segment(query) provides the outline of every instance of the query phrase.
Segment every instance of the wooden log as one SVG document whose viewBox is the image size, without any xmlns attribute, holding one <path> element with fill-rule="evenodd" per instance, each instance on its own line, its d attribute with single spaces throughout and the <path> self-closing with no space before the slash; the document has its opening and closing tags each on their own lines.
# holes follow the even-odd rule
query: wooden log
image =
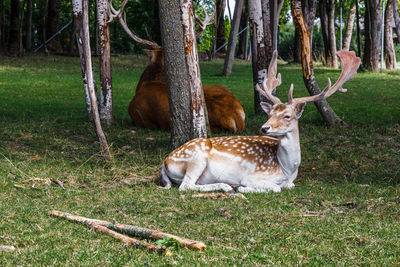
<svg viewBox="0 0 400 267">
<path fill-rule="evenodd" d="M 112 236 L 117 239 L 121 240 L 125 243 L 138 247 L 144 248 L 154 252 L 162 253 L 165 249 L 146 242 L 142 241 L 126 236 L 115 231 L 111 230 L 104 226 L 94 223 L 92 223 L 91 226 L 94 229 L 103 233 L 106 233 Z"/>
<path fill-rule="evenodd" d="M 186 247 L 192 249 L 204 250 L 207 246 L 202 242 L 193 240 L 154 230 L 136 226 L 116 223 L 112 223 L 112 222 L 88 218 L 71 214 L 70 213 L 54 210 L 48 213 L 52 216 L 64 218 L 73 221 L 75 221 L 89 225 L 95 224 L 107 227 L 109 229 L 120 232 L 124 234 L 132 235 L 147 239 L 152 239 L 156 240 L 163 239 L 163 237 L 172 238 L 178 241 L 182 247 Z"/>
</svg>

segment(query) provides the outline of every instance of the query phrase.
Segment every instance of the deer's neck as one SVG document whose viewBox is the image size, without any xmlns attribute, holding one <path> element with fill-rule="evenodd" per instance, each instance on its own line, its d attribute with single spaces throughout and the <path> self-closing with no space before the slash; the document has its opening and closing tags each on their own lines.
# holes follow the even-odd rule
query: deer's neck
<svg viewBox="0 0 400 267">
<path fill-rule="evenodd" d="M 301 159 L 301 155 L 299 135 L 299 131 L 298 126 L 293 129 L 293 131 L 289 132 L 284 136 L 280 138 L 280 142 L 277 153 L 278 160 L 281 168 L 283 172 L 286 177 L 290 178 L 294 175 L 297 175 L 297 171 L 300 164 Z"/>
</svg>

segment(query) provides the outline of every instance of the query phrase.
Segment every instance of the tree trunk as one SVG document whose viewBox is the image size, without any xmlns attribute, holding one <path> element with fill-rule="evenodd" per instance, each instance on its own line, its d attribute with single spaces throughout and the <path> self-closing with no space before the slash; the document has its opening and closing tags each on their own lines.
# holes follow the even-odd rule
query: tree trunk
<svg viewBox="0 0 400 267">
<path fill-rule="evenodd" d="M 20 0 L 11 0 L 10 21 L 9 31 L 8 46 L 8 55 L 11 56 L 17 56 L 19 52 L 19 28 L 20 8 L 19 4 Z"/>
<path fill-rule="evenodd" d="M 338 63 L 336 53 L 335 17 L 335 0 L 322 0 L 319 2 L 320 6 L 320 13 L 322 33 L 324 41 L 325 53 L 326 62 L 328 67 L 338 68 Z"/>
<path fill-rule="evenodd" d="M 393 8 L 393 12 L 395 25 L 394 29 L 397 36 L 397 38 L 396 42 L 399 43 L 400 43 L 400 17 L 399 13 L 398 0 L 393 0 L 392 2 Z"/>
<path fill-rule="evenodd" d="M 296 30 L 295 33 L 293 48 L 293 62 L 296 63 L 300 63 L 302 62 L 301 57 L 301 42 L 299 34 Z"/>
<path fill-rule="evenodd" d="M 237 56 L 242 59 L 247 59 L 247 52 L 248 34 L 248 30 L 243 31 L 239 36 L 239 43 L 238 52 Z M 239 30 L 240 29 L 241 30 L 248 26 L 248 7 L 247 0 L 244 0 L 241 17 Z"/>
<path fill-rule="evenodd" d="M 23 24 L 24 18 L 24 10 L 27 0 L 24 0 L 23 3 L 21 10 L 21 13 L 19 21 L 19 27 L 18 40 L 19 45 L 18 52 L 18 56 L 23 56 L 24 52 L 23 41 L 23 28 L 24 22 Z"/>
<path fill-rule="evenodd" d="M 365 0 L 366 7 L 365 12 L 365 43 L 363 61 L 364 66 L 370 71 L 377 72 L 379 71 L 379 64 L 381 44 L 382 17 L 380 10 L 380 0 Z"/>
<path fill-rule="evenodd" d="M 229 37 L 227 54 L 226 54 L 223 71 L 222 75 L 224 76 L 228 76 L 231 74 L 232 70 L 233 63 L 235 50 L 236 46 L 237 35 L 239 28 L 240 21 L 242 13 L 242 9 L 244 0 L 237 0 L 234 11 L 233 19 L 231 24 L 231 28 Z"/>
<path fill-rule="evenodd" d="M 392 27 L 393 17 L 393 7 L 392 0 L 388 0 L 386 8 L 385 16 L 384 35 L 384 51 L 385 63 L 386 69 L 396 69 L 396 61 L 395 50 L 393 40 L 393 32 Z"/>
<path fill-rule="evenodd" d="M 272 57 L 273 49 L 273 31 L 274 25 L 273 19 L 274 15 L 273 4 L 274 0 L 261 0 L 262 17 L 263 27 L 264 39 L 266 58 L 266 65 L 269 66 L 270 61 Z"/>
<path fill-rule="evenodd" d="M 354 0 L 356 1 L 356 17 L 357 21 L 356 19 L 357 27 L 357 52 L 359 57 L 361 57 L 361 49 L 360 26 L 359 11 L 359 7 L 358 0 Z"/>
<path fill-rule="evenodd" d="M 263 111 L 260 105 L 261 102 L 267 100 L 256 90 L 256 85 L 259 84 L 262 86 L 262 82 L 267 74 L 267 57 L 265 49 L 263 25 L 262 14 L 261 2 L 256 0 L 248 0 L 249 12 L 250 34 L 251 43 L 252 63 L 253 77 L 254 99 L 254 108 L 256 114 L 262 114 Z"/>
<path fill-rule="evenodd" d="M 96 133 L 103 150 L 102 152 L 107 160 L 111 160 L 111 156 L 107 142 L 101 126 L 100 118 L 98 110 L 97 96 L 95 90 L 95 86 L 92 68 L 90 42 L 89 21 L 88 0 L 83 0 L 82 16 L 83 28 L 83 33 L 84 39 L 79 39 L 78 42 L 83 42 L 83 48 L 84 62 L 81 64 L 84 65 L 87 76 L 88 89 L 90 97 L 92 112 L 93 110 L 93 120 L 95 128 Z M 75 2 L 80 0 L 72 0 Z"/>
<path fill-rule="evenodd" d="M 98 14 L 99 11 L 98 10 L 99 0 L 95 0 L 96 11 L 95 14 L 95 18 L 93 22 L 94 33 L 95 47 L 95 54 L 96 56 L 100 55 L 100 46 L 99 33 L 100 27 L 98 24 L 99 19 Z M 106 34 L 105 36 L 109 36 L 110 30 L 108 24 L 107 27 L 108 35 Z M 108 17 L 108 15 L 106 14 L 104 15 Z M 100 115 L 101 113 L 101 108 L 100 110 Z M 107 38 L 108 40 L 111 38 Z M 104 0 L 101 1 L 104 2 Z"/>
<path fill-rule="evenodd" d="M 303 79 L 307 89 L 310 95 L 315 95 L 320 93 L 321 91 L 316 81 L 313 68 L 312 55 L 311 36 L 311 32 L 309 27 L 314 25 L 309 22 L 305 21 L 302 10 L 302 5 L 301 0 L 293 0 L 291 4 L 292 14 L 293 20 L 297 31 L 299 32 L 299 36 L 301 41 L 301 49 L 302 65 Z M 314 103 L 326 122 L 331 126 L 342 125 L 343 121 L 338 117 L 328 104 L 326 100 L 322 100 Z M 315 14 L 315 6 L 309 5 L 310 11 L 308 18 L 314 20 L 313 14 Z"/>
<path fill-rule="evenodd" d="M 279 38 L 279 34 L 278 32 L 280 15 L 283 5 L 285 1 L 283 0 L 273 0 L 274 4 L 274 16 L 272 17 L 273 23 L 272 32 L 273 36 L 273 50 L 277 50 L 278 48 Z"/>
<path fill-rule="evenodd" d="M 347 23 L 347 26 L 344 38 L 343 46 L 343 50 L 349 51 L 352 35 L 354 22 L 356 11 L 356 5 L 353 5 L 349 12 Z"/>
<path fill-rule="evenodd" d="M 32 51 L 32 0 L 28 0 L 27 5 L 27 9 L 26 28 L 26 34 L 25 47 L 27 51 Z"/>
<path fill-rule="evenodd" d="M 227 0 L 216 0 L 216 9 L 217 7 L 216 16 L 217 20 L 216 21 L 216 49 L 217 49 L 222 46 L 225 42 L 226 37 L 225 36 L 225 31 L 224 14 Z M 225 47 L 218 51 L 224 53 L 225 51 Z"/>
<path fill-rule="evenodd" d="M 171 145 L 175 148 L 192 139 L 192 128 L 190 123 L 191 119 L 190 92 L 185 57 L 184 37 L 181 16 L 180 1 L 159 1 L 160 24 L 164 55 L 166 80 L 168 93 L 170 117 L 171 117 Z"/>
<path fill-rule="evenodd" d="M 108 0 L 97 0 L 97 13 L 98 23 L 100 58 L 99 56 L 100 70 L 100 117 L 101 121 L 108 125 L 111 125 L 113 121 L 113 108 L 112 85 L 111 62 L 110 39 L 110 35 L 109 24 L 106 22 L 109 20 L 108 9 Z"/>
<path fill-rule="evenodd" d="M 49 0 L 44 0 L 44 7 L 42 21 L 42 41 L 44 45 L 44 50 L 45 54 L 48 54 L 48 50 L 46 42 L 47 38 L 46 39 L 47 35 L 47 22 L 46 24 L 47 18 L 48 8 Z"/>
<path fill-rule="evenodd" d="M 55 34 L 56 34 L 59 29 L 59 12 L 60 0 L 48 0 L 48 13 L 46 29 L 46 39 L 48 39 L 51 37 Z M 61 51 L 61 47 L 60 40 L 59 36 L 57 36 L 49 42 L 47 48 L 52 52 L 59 52 Z"/>
<path fill-rule="evenodd" d="M 91 121 L 93 120 L 93 114 L 89 92 L 88 85 L 88 75 L 86 71 L 86 64 L 84 54 L 83 45 L 83 41 L 85 38 L 83 30 L 82 4 L 82 0 L 72 0 L 74 19 L 74 26 L 76 34 L 77 46 L 80 57 L 83 84 L 85 97 L 86 108 L 88 120 Z M 95 82 L 95 88 L 96 96 L 98 95 Z"/>
<path fill-rule="evenodd" d="M 1 49 L 4 45 L 5 39 L 5 13 L 4 0 L 0 0 L 0 47 Z"/>
<path fill-rule="evenodd" d="M 192 0 L 181 0 L 182 23 L 185 46 L 185 55 L 186 67 L 188 71 L 188 79 L 190 88 L 193 134 L 193 138 L 202 137 L 207 137 L 208 133 L 210 133 L 207 115 L 207 110 L 205 104 L 202 82 L 201 81 L 197 45 L 194 24 L 194 18 Z"/>
</svg>

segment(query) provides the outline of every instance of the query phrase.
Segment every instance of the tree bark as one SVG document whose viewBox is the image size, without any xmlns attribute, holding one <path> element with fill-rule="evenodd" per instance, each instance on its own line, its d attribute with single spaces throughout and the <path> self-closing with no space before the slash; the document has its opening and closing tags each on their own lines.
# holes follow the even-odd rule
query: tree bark
<svg viewBox="0 0 400 267">
<path fill-rule="evenodd" d="M 83 30 L 82 4 L 82 0 L 72 0 L 73 11 L 74 17 L 74 25 L 76 36 L 77 46 L 80 58 L 82 75 L 83 84 L 85 99 L 86 108 L 88 120 L 91 121 L 93 120 L 93 111 L 92 109 L 88 86 L 88 75 L 86 71 L 86 64 L 84 54 L 83 45 L 83 41 L 85 38 Z M 95 91 L 97 96 L 96 82 L 95 84 Z"/>
<path fill-rule="evenodd" d="M 44 7 L 42 21 L 42 41 L 44 45 L 44 50 L 45 54 L 48 54 L 48 50 L 46 42 L 47 38 L 46 39 L 47 35 L 47 25 L 46 20 L 47 22 L 47 16 L 48 10 L 49 0 L 44 0 Z"/>
<path fill-rule="evenodd" d="M 343 50 L 349 51 L 352 35 L 353 30 L 354 22 L 356 11 L 356 5 L 353 5 L 349 12 L 347 23 L 347 26 L 344 38 L 343 45 Z"/>
<path fill-rule="evenodd" d="M 217 7 L 216 16 L 216 23 L 216 49 L 217 49 L 222 46 L 225 42 L 226 38 L 225 33 L 225 29 L 224 14 L 227 0 L 216 0 L 216 9 Z M 225 47 L 218 51 L 222 53 L 225 52 Z"/>
<path fill-rule="evenodd" d="M 59 29 L 59 12 L 60 0 L 48 0 L 48 12 L 46 28 L 46 39 L 48 39 L 54 35 L 55 34 L 56 34 Z M 60 52 L 61 50 L 61 45 L 59 36 L 57 36 L 53 39 L 47 44 L 47 48 L 52 52 Z"/>
<path fill-rule="evenodd" d="M 232 69 L 235 51 L 236 45 L 237 35 L 241 18 L 243 5 L 244 0 L 237 0 L 235 6 L 233 18 L 231 25 L 230 35 L 229 36 L 228 47 L 224 63 L 224 66 L 222 75 L 225 76 L 230 76 Z"/>
<path fill-rule="evenodd" d="M 365 3 L 366 4 L 364 24 L 365 26 L 365 44 L 364 49 L 363 64 L 369 71 L 378 72 L 379 70 L 379 64 L 381 44 L 382 17 L 380 10 L 380 0 L 366 0 Z"/>
<path fill-rule="evenodd" d="M 248 0 L 249 12 L 250 34 L 252 54 L 252 65 L 253 77 L 254 99 L 254 108 L 256 114 L 260 114 L 264 113 L 260 105 L 261 101 L 267 101 L 263 96 L 262 97 L 256 88 L 256 85 L 259 84 L 262 86 L 262 82 L 267 74 L 267 57 L 265 49 L 264 37 L 261 2 L 256 0 Z"/>
<path fill-rule="evenodd" d="M 19 24 L 20 12 L 20 8 L 19 4 L 20 0 L 11 0 L 10 21 L 9 31 L 8 46 L 8 55 L 11 56 L 17 56 L 19 52 Z"/>
<path fill-rule="evenodd" d="M 248 41 L 248 29 L 240 34 L 239 39 L 238 55 L 237 56 L 242 59 L 247 59 L 247 51 L 248 45 L 247 47 Z M 241 30 L 248 26 L 248 7 L 247 0 L 244 0 L 241 17 L 239 30 L 240 29 Z"/>
<path fill-rule="evenodd" d="M 185 57 L 184 37 L 181 16 L 180 1 L 159 1 L 160 24 L 164 55 L 166 80 L 168 93 L 171 122 L 171 144 L 174 148 L 183 144 L 192 138 L 192 128 L 190 123 L 191 119 L 190 90 L 189 83 L 187 79 L 188 75 L 186 66 Z"/>
<path fill-rule="evenodd" d="M 395 32 L 397 36 L 397 38 L 396 42 L 399 43 L 400 43 L 400 17 L 399 13 L 398 0 L 393 0 L 392 3 L 393 7 L 393 11 L 395 26 Z"/>
<path fill-rule="evenodd" d="M 335 19 L 335 0 L 320 0 L 319 4 L 320 10 L 321 26 L 323 35 L 325 52 L 325 56 L 328 67 L 338 68 L 338 62 L 336 54 L 336 50 Z"/>
<path fill-rule="evenodd" d="M 18 56 L 23 56 L 24 52 L 23 41 L 23 37 L 24 13 L 25 13 L 24 10 L 27 0 L 24 0 L 23 3 L 21 10 L 21 13 L 19 21 L 19 26 L 18 41 L 19 45 L 18 52 Z"/>
<path fill-rule="evenodd" d="M 26 28 L 26 34 L 25 47 L 27 51 L 32 51 L 32 0 L 28 0 L 27 5 L 27 9 Z"/>
<path fill-rule="evenodd" d="M 97 96 L 96 96 L 94 80 L 92 69 L 91 53 L 90 44 L 89 19 L 88 4 L 88 0 L 83 0 L 83 10 L 82 14 L 83 20 L 83 33 L 84 39 L 77 42 L 83 42 L 83 51 L 85 62 L 84 64 L 86 68 L 88 87 L 93 115 L 93 120 L 95 128 L 96 133 L 103 150 L 102 152 L 107 160 L 111 160 L 111 156 L 107 142 L 101 126 L 99 113 L 98 110 Z M 72 0 L 75 1 L 80 1 L 78 0 Z"/>
<path fill-rule="evenodd" d="M 301 0 L 292 0 L 291 6 L 293 19 L 296 29 L 299 33 L 299 35 L 301 42 L 301 49 L 302 65 L 303 79 L 307 89 L 310 95 L 315 95 L 320 93 L 321 91 L 316 81 L 313 68 L 312 55 L 311 36 L 311 32 L 309 28 L 314 25 L 310 23 L 307 23 L 303 16 Z M 344 123 L 335 113 L 331 108 L 326 100 L 314 102 L 318 110 L 321 114 L 324 119 L 330 126 L 341 125 Z M 311 10 L 308 19 L 313 20 L 312 11 L 313 7 L 315 11 L 315 6 L 310 5 L 309 7 Z"/>
<path fill-rule="evenodd" d="M 98 0 L 97 3 L 98 32 L 99 32 L 99 46 L 100 54 L 99 58 L 100 68 L 100 118 L 103 123 L 110 125 L 113 123 L 113 105 L 112 84 L 111 61 L 110 39 L 110 35 L 109 24 L 106 22 L 109 20 L 108 9 L 108 0 Z"/>
<path fill-rule="evenodd" d="M 393 7 L 392 0 L 388 0 L 386 8 L 385 16 L 384 35 L 384 51 L 385 63 L 386 69 L 396 69 L 396 61 L 395 50 L 393 40 L 393 35 L 392 24 L 394 16 L 393 15 Z"/>
<path fill-rule="evenodd" d="M 274 12 L 273 8 L 273 4 L 274 0 L 261 0 L 262 17 L 263 27 L 264 39 L 266 58 L 266 65 L 269 66 L 270 61 L 272 57 L 273 49 L 273 38 L 274 24 L 273 19 L 275 15 Z"/>
<path fill-rule="evenodd" d="M 188 71 L 188 79 L 190 87 L 193 135 L 193 138 L 206 137 L 210 133 L 207 115 L 207 110 L 205 104 L 203 88 L 201 80 L 197 47 L 196 37 L 194 25 L 194 18 L 192 0 L 181 0 L 182 23 L 185 46 L 185 55 L 186 67 Z"/>
</svg>

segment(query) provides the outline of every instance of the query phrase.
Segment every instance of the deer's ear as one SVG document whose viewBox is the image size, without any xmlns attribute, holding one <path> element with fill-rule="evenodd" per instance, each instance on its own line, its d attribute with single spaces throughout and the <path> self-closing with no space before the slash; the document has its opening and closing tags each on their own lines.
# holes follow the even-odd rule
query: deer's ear
<svg viewBox="0 0 400 267">
<path fill-rule="evenodd" d="M 270 104 L 266 102 L 261 102 L 260 104 L 261 108 L 265 111 L 264 112 L 269 115 L 270 112 L 273 108 L 274 107 Z"/>
<path fill-rule="evenodd" d="M 306 105 L 306 103 L 300 103 L 296 105 L 295 108 L 295 118 L 298 119 L 300 118 L 303 112 Z"/>
</svg>

